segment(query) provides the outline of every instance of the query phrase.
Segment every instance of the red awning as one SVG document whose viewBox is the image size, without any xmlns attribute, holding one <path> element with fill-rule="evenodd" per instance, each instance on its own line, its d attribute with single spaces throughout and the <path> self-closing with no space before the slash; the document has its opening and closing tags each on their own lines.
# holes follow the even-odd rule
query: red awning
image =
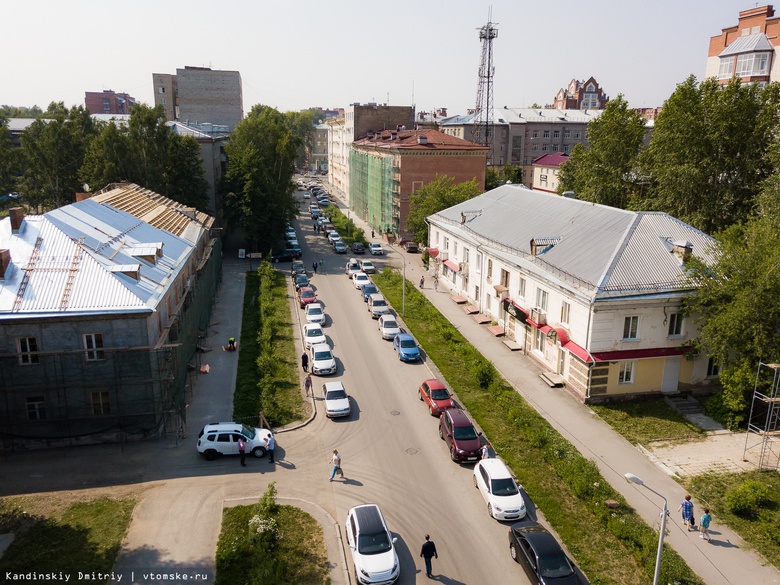
<svg viewBox="0 0 780 585">
<path fill-rule="evenodd" d="M 569 333 L 565 328 L 561 327 L 556 327 L 555 330 L 561 345 L 564 346 L 570 341 L 570 337 Z"/>
<path fill-rule="evenodd" d="M 455 273 L 459 272 L 459 268 L 458 264 L 450 260 L 446 260 L 442 263 Z"/>
<path fill-rule="evenodd" d="M 661 348 L 653 348 L 626 350 L 603 352 L 596 352 L 592 354 L 597 361 L 613 361 L 628 360 L 646 358 L 669 357 L 683 355 L 689 349 L 677 346 L 679 347 Z"/>
<path fill-rule="evenodd" d="M 572 341 L 569 341 L 561 346 L 580 358 L 584 363 L 589 363 L 593 362 L 593 360 L 586 350 L 577 344 Z"/>
<path fill-rule="evenodd" d="M 527 315 L 530 313 L 515 301 L 513 299 L 512 301 L 512 305 L 518 309 L 523 312 Z"/>
<path fill-rule="evenodd" d="M 426 249 L 430 257 L 436 258 L 439 254 L 439 249 L 434 247 L 430 247 Z"/>
</svg>

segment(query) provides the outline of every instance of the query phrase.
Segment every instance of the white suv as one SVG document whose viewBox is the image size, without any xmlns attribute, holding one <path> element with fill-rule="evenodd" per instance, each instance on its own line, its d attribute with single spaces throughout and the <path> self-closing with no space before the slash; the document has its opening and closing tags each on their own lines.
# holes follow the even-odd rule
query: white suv
<svg viewBox="0 0 780 585">
<path fill-rule="evenodd" d="M 213 460 L 222 455 L 239 455 L 238 439 L 243 438 L 245 445 L 245 451 L 259 458 L 265 455 L 269 438 L 272 434 L 269 429 L 251 428 L 236 422 L 207 423 L 198 435 L 197 450 L 208 460 Z"/>
<path fill-rule="evenodd" d="M 498 520 L 515 520 L 523 518 L 527 513 L 523 496 L 509 469 L 500 459 L 489 458 L 480 460 L 474 467 L 473 476 L 474 487 L 478 488 L 486 503 L 489 515 Z"/>
<path fill-rule="evenodd" d="M 365 504 L 351 508 L 348 513 L 345 525 L 348 544 L 352 554 L 356 579 L 359 584 L 388 584 L 393 582 L 399 577 L 400 571 L 399 561 L 394 546 L 397 538 L 391 536 L 379 507 L 375 504 Z"/>
</svg>

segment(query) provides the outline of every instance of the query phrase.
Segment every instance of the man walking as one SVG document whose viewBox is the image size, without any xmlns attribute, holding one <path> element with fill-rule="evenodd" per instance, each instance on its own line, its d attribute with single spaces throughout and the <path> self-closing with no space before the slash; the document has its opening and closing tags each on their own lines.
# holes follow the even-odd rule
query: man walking
<svg viewBox="0 0 780 585">
<path fill-rule="evenodd" d="M 275 437 L 271 434 L 268 440 L 267 446 L 267 450 L 269 455 L 269 463 L 272 464 L 274 463 L 275 438 Z"/>
<path fill-rule="evenodd" d="M 436 547 L 434 542 L 430 540 L 430 535 L 426 534 L 425 537 L 425 541 L 422 546 L 420 556 L 424 558 L 426 570 L 426 575 L 428 578 L 432 578 L 432 563 L 431 559 L 434 558 L 438 559 Z"/>
<path fill-rule="evenodd" d="M 312 265 L 314 275 L 315 274 L 317 273 L 317 261 L 314 261 Z"/>
<path fill-rule="evenodd" d="M 331 462 L 333 467 L 331 476 L 329 481 L 332 482 L 336 474 L 339 473 L 341 478 L 345 477 L 344 476 L 343 471 L 341 467 L 341 458 L 337 450 L 338 449 L 333 449 L 333 453 L 331 458 Z"/>
<path fill-rule="evenodd" d="M 241 466 L 246 466 L 245 459 L 246 455 L 245 448 L 245 443 L 243 439 L 244 438 L 239 438 L 238 441 L 238 446 L 240 457 L 240 462 Z"/>
<path fill-rule="evenodd" d="M 307 396 L 311 395 L 312 387 L 312 383 L 311 374 L 309 373 L 305 379 L 304 384 L 305 391 Z"/>
<path fill-rule="evenodd" d="M 302 368 L 304 372 L 308 372 L 308 363 L 309 359 L 308 354 L 304 351 L 301 356 L 301 360 Z"/>
</svg>

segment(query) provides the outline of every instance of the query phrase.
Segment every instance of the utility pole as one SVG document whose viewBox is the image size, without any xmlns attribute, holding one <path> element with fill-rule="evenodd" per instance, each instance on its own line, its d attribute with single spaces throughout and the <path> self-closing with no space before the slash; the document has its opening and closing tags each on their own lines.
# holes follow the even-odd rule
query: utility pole
<svg viewBox="0 0 780 585">
<path fill-rule="evenodd" d="M 489 19 L 487 24 L 478 29 L 482 47 L 482 53 L 478 76 L 477 100 L 475 109 L 473 131 L 473 142 L 489 148 L 487 157 L 488 165 L 492 166 L 492 138 L 489 134 L 493 121 L 493 78 L 495 71 L 493 63 L 493 52 L 492 45 L 493 41 L 498 35 L 497 23 L 490 22 L 492 9 L 489 13 Z"/>
</svg>

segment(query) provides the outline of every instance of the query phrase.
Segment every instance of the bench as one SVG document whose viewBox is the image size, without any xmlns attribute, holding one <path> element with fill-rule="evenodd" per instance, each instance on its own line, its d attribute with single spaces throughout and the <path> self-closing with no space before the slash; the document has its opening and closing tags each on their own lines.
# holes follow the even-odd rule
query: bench
<svg viewBox="0 0 780 585">
<path fill-rule="evenodd" d="M 469 306 L 462 307 L 462 308 L 466 314 L 474 314 L 479 312 L 479 308 L 474 305 L 467 305 Z"/>
<path fill-rule="evenodd" d="M 492 325 L 487 328 L 490 333 L 496 337 L 499 337 L 505 335 L 505 332 L 503 326 L 499 325 Z"/>
<path fill-rule="evenodd" d="M 501 342 L 512 351 L 518 351 L 522 349 L 522 346 L 515 341 L 510 339 L 505 339 Z"/>
<path fill-rule="evenodd" d="M 472 315 L 472 318 L 479 324 L 486 324 L 491 322 L 492 318 L 488 315 L 487 314 L 479 313 L 480 314 L 476 314 Z"/>
<path fill-rule="evenodd" d="M 453 302 L 460 305 L 460 304 L 464 304 L 468 302 L 468 301 L 465 297 L 461 296 L 453 296 L 452 299 Z"/>
</svg>

